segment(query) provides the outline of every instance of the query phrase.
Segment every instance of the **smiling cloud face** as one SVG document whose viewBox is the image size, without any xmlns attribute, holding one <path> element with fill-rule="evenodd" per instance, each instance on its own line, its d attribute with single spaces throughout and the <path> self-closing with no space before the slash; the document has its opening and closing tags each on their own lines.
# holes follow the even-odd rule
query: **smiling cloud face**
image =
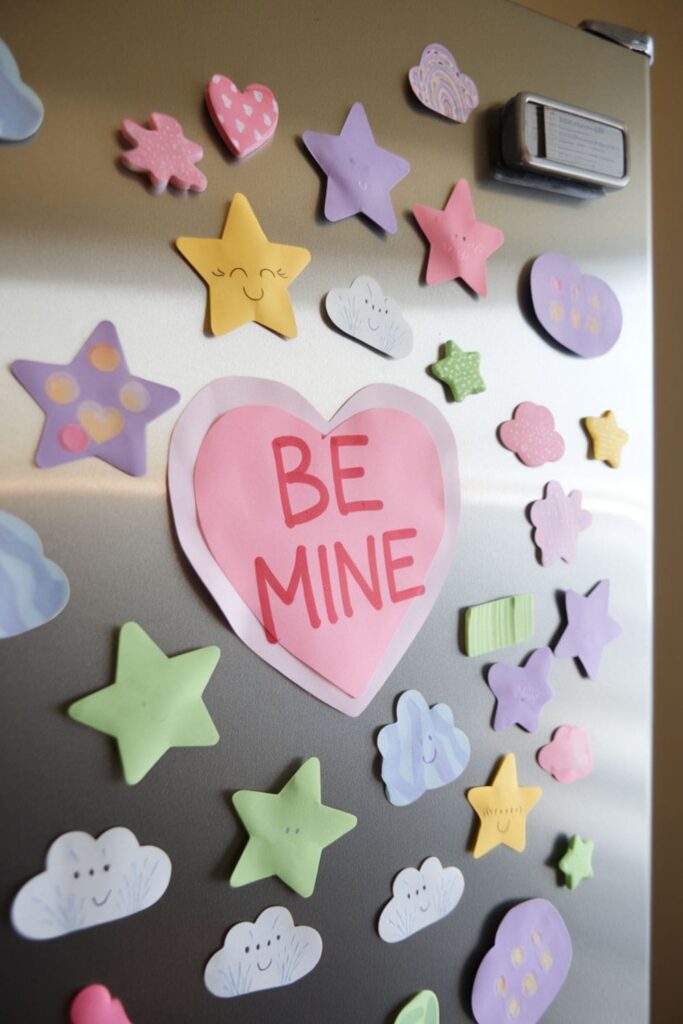
<svg viewBox="0 0 683 1024">
<path fill-rule="evenodd" d="M 12 923 L 16 930 L 26 938 L 47 939 L 128 916 L 149 907 L 163 895 L 170 881 L 171 863 L 164 851 L 152 846 L 141 847 L 133 833 L 123 827 L 115 827 L 105 832 L 96 839 L 84 832 L 65 833 L 54 842 L 48 852 L 45 871 L 25 884 L 14 899 L 11 910 Z"/>
<path fill-rule="evenodd" d="M 388 356 L 400 359 L 412 350 L 412 330 L 404 319 L 396 302 L 385 294 L 376 280 L 368 276 L 356 277 L 350 289 L 332 289 L 326 297 L 325 303 L 328 316 L 339 329 Z"/>
<path fill-rule="evenodd" d="M 232 927 L 227 934 L 222 948 L 212 955 L 205 968 L 204 981 L 209 991 L 216 996 L 226 998 L 291 984 L 312 971 L 319 961 L 322 953 L 322 941 L 318 931 L 306 926 L 295 926 L 291 915 L 285 908 L 276 906 L 265 909 L 254 922 L 241 922 Z"/>
<path fill-rule="evenodd" d="M 24 521 L 0 509 L 0 639 L 21 634 L 46 623 L 58 615 L 68 603 L 70 590 L 67 577 L 57 565 L 45 557 L 41 541 L 37 533 Z"/>
<path fill-rule="evenodd" d="M 455 909 L 464 891 L 464 877 L 457 867 L 443 867 L 437 857 L 430 857 L 424 861 L 419 870 L 412 867 L 404 868 L 396 877 L 392 887 L 393 897 L 383 909 L 378 922 L 378 933 L 385 942 L 392 943 L 401 941 L 418 931 L 442 919 Z"/>
</svg>

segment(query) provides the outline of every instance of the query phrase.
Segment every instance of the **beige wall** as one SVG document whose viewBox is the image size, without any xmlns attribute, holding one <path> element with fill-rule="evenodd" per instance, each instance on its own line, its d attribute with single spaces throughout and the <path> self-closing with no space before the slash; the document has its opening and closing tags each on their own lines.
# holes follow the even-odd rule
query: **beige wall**
<svg viewBox="0 0 683 1024">
<path fill-rule="evenodd" d="M 676 640 L 683 628 L 677 605 L 680 595 L 677 577 L 683 573 L 683 548 L 678 518 L 683 492 L 683 456 L 677 442 L 683 398 L 683 285 L 674 283 L 672 270 L 680 260 L 680 247 L 683 243 L 683 131 L 680 112 L 683 105 L 683 0 L 523 0 L 525 6 L 573 25 L 589 17 L 647 30 L 654 36 L 656 49 L 652 78 L 655 332 L 656 342 L 656 457 L 657 481 L 656 552 L 657 560 L 655 655 L 655 714 L 652 1015 L 653 1024 L 670 1024 L 682 1020 L 678 978 L 680 938 L 679 924 L 683 911 L 683 803 L 675 779 L 683 767 L 683 744 L 679 735 L 683 725 L 683 675 L 676 660 Z"/>
</svg>

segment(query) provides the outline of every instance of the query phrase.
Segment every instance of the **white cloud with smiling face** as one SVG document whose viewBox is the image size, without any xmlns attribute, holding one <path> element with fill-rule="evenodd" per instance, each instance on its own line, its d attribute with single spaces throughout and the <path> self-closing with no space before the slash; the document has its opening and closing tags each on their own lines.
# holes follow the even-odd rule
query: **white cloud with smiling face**
<svg viewBox="0 0 683 1024">
<path fill-rule="evenodd" d="M 381 912 L 378 924 L 379 937 L 389 943 L 401 941 L 450 914 L 456 907 L 464 891 L 464 878 L 459 869 L 453 866 L 443 867 L 438 857 L 430 857 L 424 861 L 419 869 L 409 866 L 398 873 L 392 885 L 393 897 Z"/>
<path fill-rule="evenodd" d="M 171 874 L 171 862 L 164 850 L 151 846 L 140 846 L 134 834 L 125 827 L 114 827 L 95 838 L 87 833 L 77 831 L 66 833 L 53 842 L 47 854 L 45 871 L 28 881 L 18 892 L 11 906 L 11 917 L 14 928 L 26 939 L 47 939 L 119 919 L 141 911 L 158 901 L 167 889 Z"/>
<path fill-rule="evenodd" d="M 213 995 L 226 998 L 287 985 L 297 981 L 315 968 L 322 954 L 322 939 L 315 929 L 305 926 L 295 926 L 289 911 L 279 905 L 265 909 L 253 923 L 246 921 L 236 924 L 228 931 L 222 948 L 212 955 L 206 966 L 204 974 L 205 985 Z"/>
<path fill-rule="evenodd" d="M 386 355 L 396 358 L 406 356 L 412 349 L 412 330 L 404 318 L 396 302 L 385 294 L 377 281 L 368 275 L 356 278 L 349 289 L 332 289 L 326 296 L 325 305 L 328 316 L 339 329 Z"/>
</svg>

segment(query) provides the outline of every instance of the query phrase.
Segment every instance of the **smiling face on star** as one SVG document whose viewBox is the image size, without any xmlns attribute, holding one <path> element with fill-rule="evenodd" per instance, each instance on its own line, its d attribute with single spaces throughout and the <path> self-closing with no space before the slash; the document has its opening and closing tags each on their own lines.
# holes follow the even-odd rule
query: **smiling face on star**
<svg viewBox="0 0 683 1024">
<path fill-rule="evenodd" d="M 211 276 L 219 281 L 223 281 L 228 289 L 237 292 L 241 291 L 242 295 L 251 302 L 259 302 L 264 299 L 267 292 L 276 288 L 279 283 L 285 283 L 288 279 L 288 275 L 282 267 L 263 266 L 258 268 L 252 266 L 250 270 L 241 265 L 234 266 L 228 271 L 219 265 L 211 272 Z"/>
<path fill-rule="evenodd" d="M 521 819 L 524 814 L 524 809 L 521 803 L 517 802 L 513 797 L 504 797 L 496 801 L 494 806 L 487 808 L 484 812 L 484 818 L 491 821 L 495 824 L 497 831 L 502 835 L 506 834 L 509 830 L 512 823 L 517 820 Z"/>
</svg>

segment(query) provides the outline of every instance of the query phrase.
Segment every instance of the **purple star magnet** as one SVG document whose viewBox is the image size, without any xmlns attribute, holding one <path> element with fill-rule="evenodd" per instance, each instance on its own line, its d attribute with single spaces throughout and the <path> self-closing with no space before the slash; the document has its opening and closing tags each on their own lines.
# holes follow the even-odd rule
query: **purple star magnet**
<svg viewBox="0 0 683 1024">
<path fill-rule="evenodd" d="M 608 615 L 609 580 L 602 580 L 585 597 L 571 590 L 566 591 L 566 611 L 568 623 L 554 650 L 556 657 L 577 657 L 590 678 L 595 678 L 598 671 L 603 648 L 610 642 L 620 636 L 622 631 L 620 625 Z"/>
<path fill-rule="evenodd" d="M 502 663 L 495 663 L 488 672 L 488 684 L 497 700 L 497 704 L 493 724 L 494 730 L 499 731 L 513 724 L 518 724 L 530 733 L 538 729 L 540 713 L 544 705 L 553 697 L 554 693 L 547 680 L 553 655 L 549 647 L 545 647 L 532 652 L 525 665 L 518 667 Z"/>
<path fill-rule="evenodd" d="M 303 132 L 303 143 L 328 177 L 324 211 L 326 219 L 336 221 L 361 213 L 390 233 L 396 233 L 397 224 L 390 195 L 391 189 L 409 173 L 410 165 L 404 158 L 377 146 L 362 102 L 357 102 L 352 106 L 339 136 L 310 131 Z"/>
<path fill-rule="evenodd" d="M 45 413 L 46 418 L 35 459 L 39 467 L 46 468 L 94 456 L 131 475 L 140 476 L 146 473 L 145 426 L 176 404 L 180 397 L 177 390 L 130 375 L 114 324 L 103 320 L 95 329 L 70 364 L 58 365 L 22 360 L 13 361 L 10 368 L 13 374 Z"/>
</svg>

